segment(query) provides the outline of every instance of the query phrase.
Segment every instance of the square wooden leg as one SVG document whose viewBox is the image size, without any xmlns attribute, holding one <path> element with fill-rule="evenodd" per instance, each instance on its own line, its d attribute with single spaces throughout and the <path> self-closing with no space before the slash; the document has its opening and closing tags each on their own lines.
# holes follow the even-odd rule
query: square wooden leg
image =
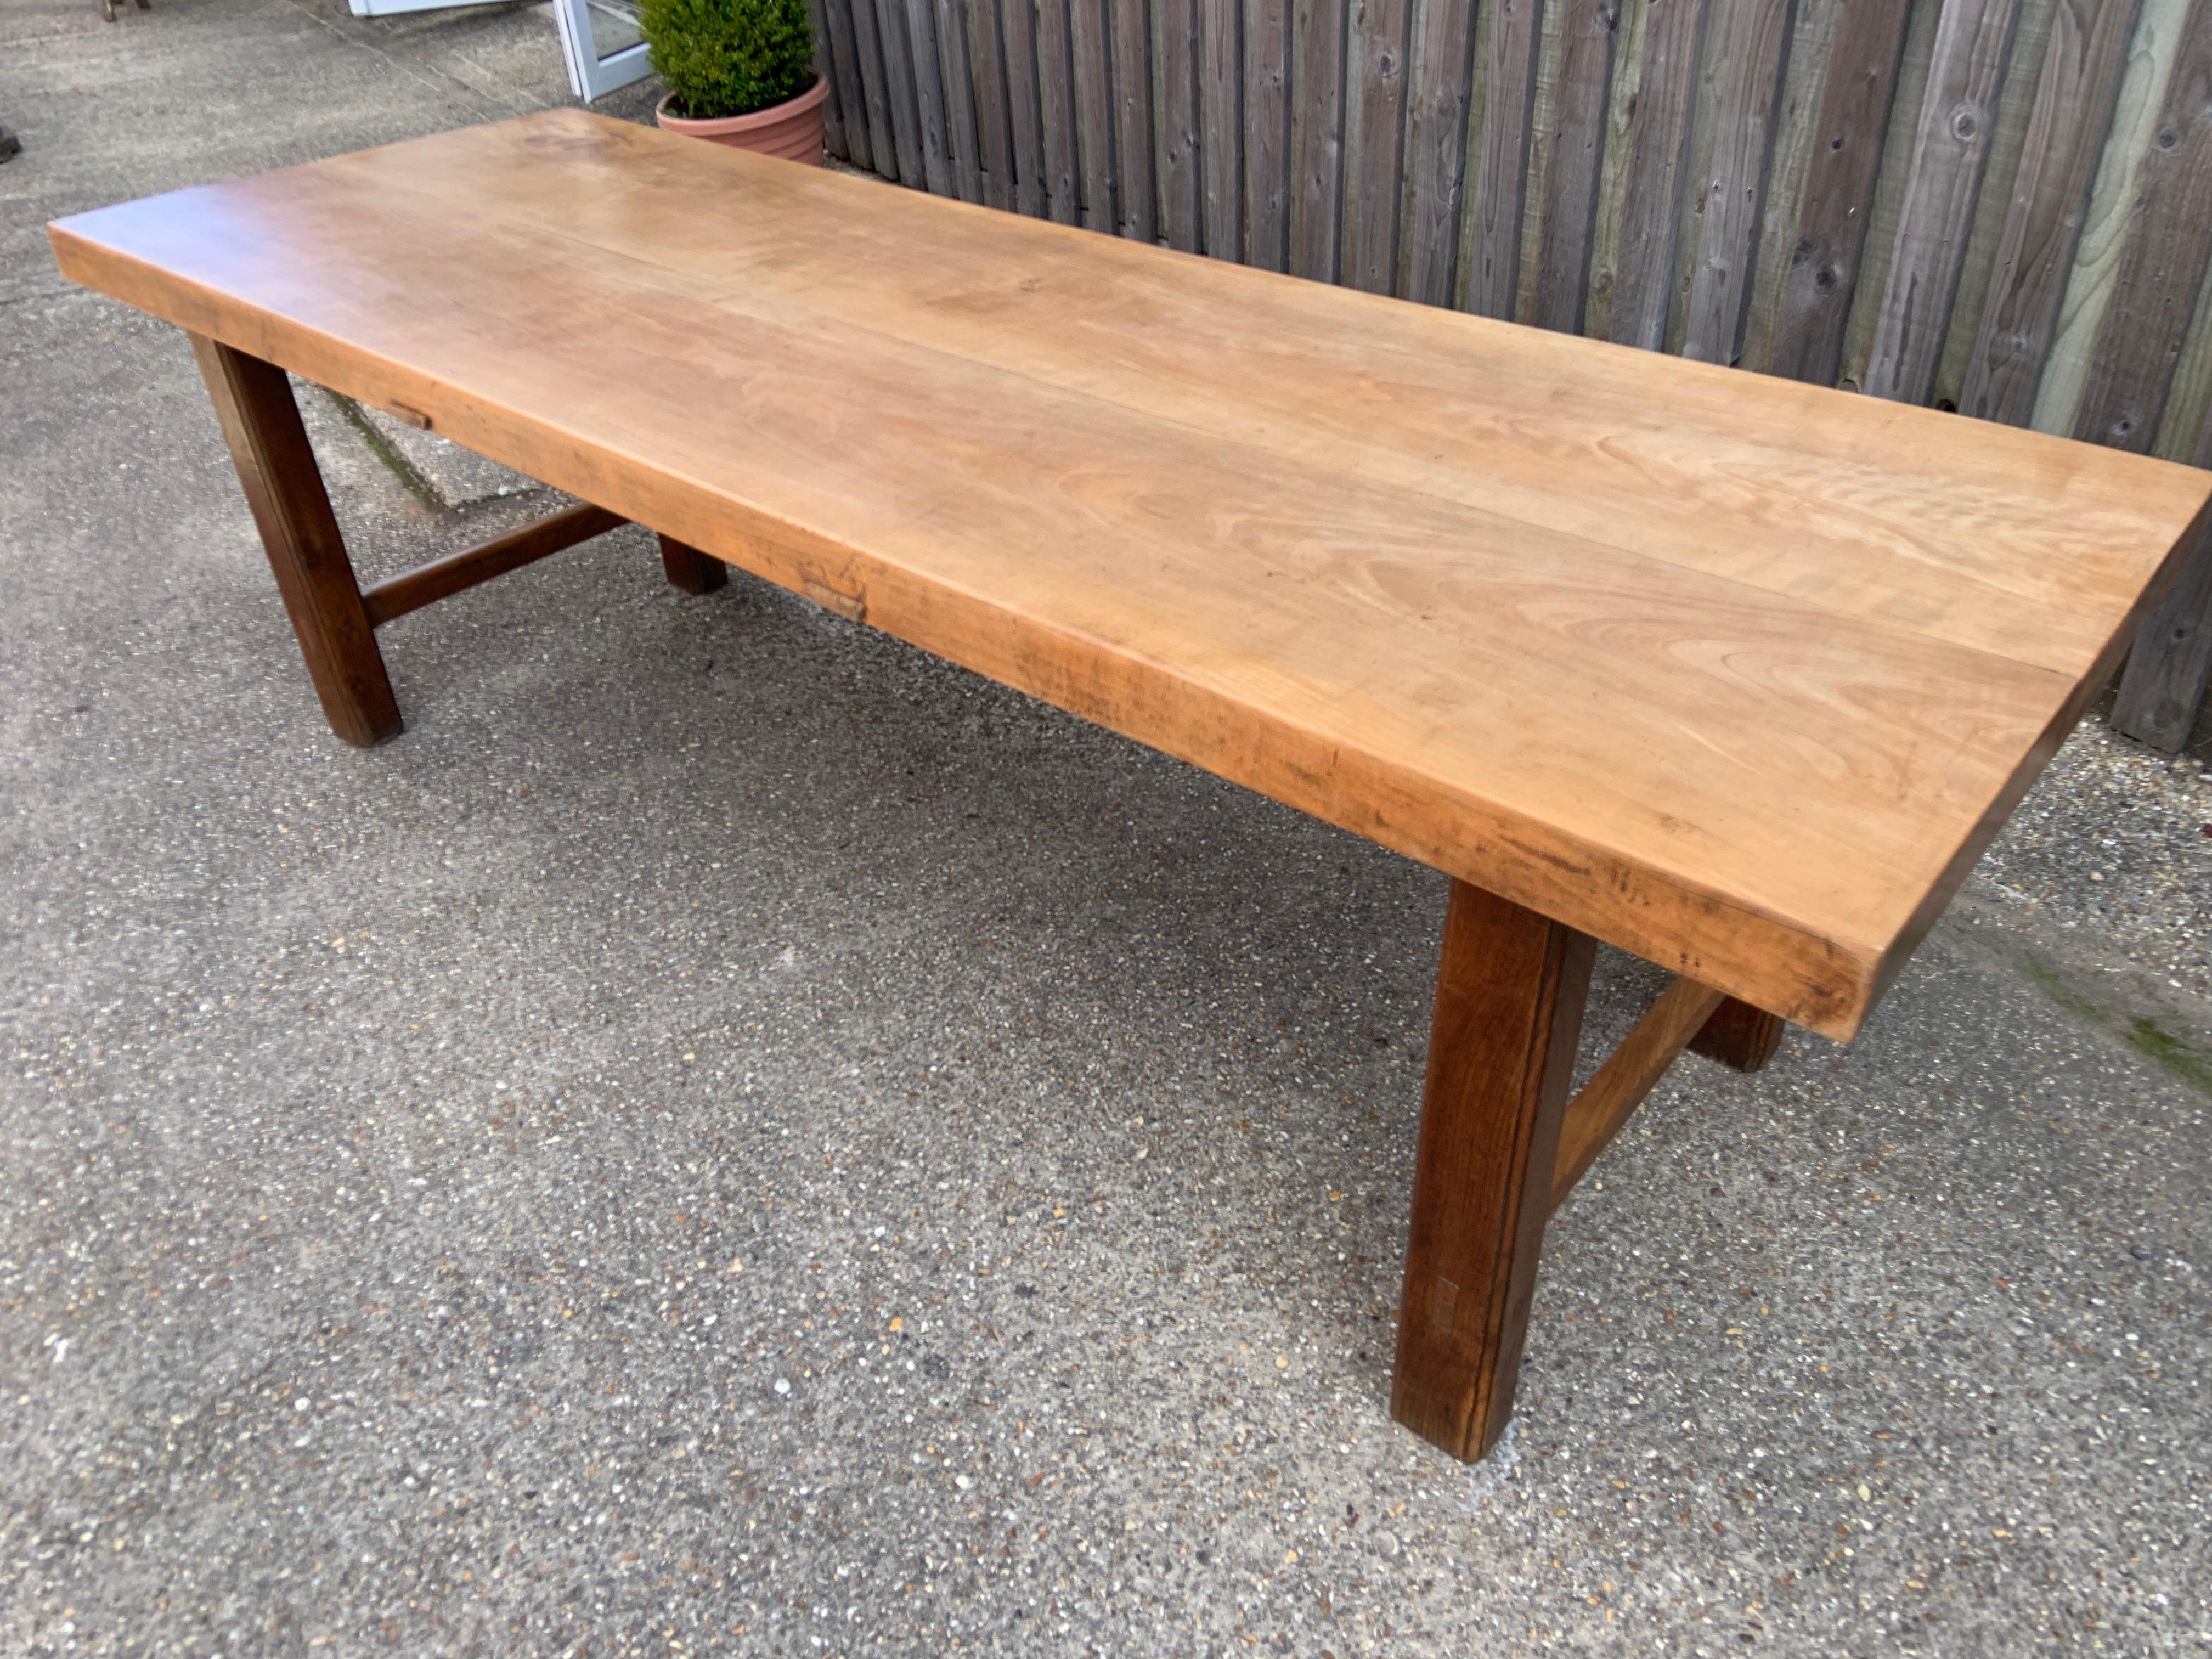
<svg viewBox="0 0 2212 1659">
<path fill-rule="evenodd" d="M 286 375 L 275 365 L 195 334 L 193 349 L 317 693 L 332 732 L 349 743 L 368 747 L 399 733 L 404 726 L 352 567 Z"/>
<path fill-rule="evenodd" d="M 1755 1073 L 1763 1069 L 1777 1051 L 1785 1023 L 1778 1017 L 1733 998 L 1724 999 L 1688 1046 L 1691 1051 L 1743 1073 Z"/>
<path fill-rule="evenodd" d="M 1459 1459 L 1478 1459 L 1504 1430 L 1511 1411 L 1595 948 L 1589 938 L 1466 883 L 1454 882 L 1448 907 L 1418 1151 L 1391 1412 L 1398 1421 Z"/>
<path fill-rule="evenodd" d="M 722 588 L 727 581 L 727 568 L 722 562 L 664 533 L 659 539 L 665 574 L 671 584 L 684 592 L 697 596 Z"/>
</svg>

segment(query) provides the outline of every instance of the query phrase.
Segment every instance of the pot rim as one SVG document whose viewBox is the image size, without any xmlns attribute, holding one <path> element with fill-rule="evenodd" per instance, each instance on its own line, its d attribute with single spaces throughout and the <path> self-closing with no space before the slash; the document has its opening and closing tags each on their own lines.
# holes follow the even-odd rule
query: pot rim
<svg viewBox="0 0 2212 1659">
<path fill-rule="evenodd" d="M 656 122 L 667 130 L 702 134 L 729 134 L 757 130 L 805 112 L 826 100 L 829 82 L 817 70 L 811 86 L 783 101 L 746 114 L 730 117 L 695 118 L 673 116 L 667 108 L 675 94 L 665 93 L 655 106 Z"/>
</svg>

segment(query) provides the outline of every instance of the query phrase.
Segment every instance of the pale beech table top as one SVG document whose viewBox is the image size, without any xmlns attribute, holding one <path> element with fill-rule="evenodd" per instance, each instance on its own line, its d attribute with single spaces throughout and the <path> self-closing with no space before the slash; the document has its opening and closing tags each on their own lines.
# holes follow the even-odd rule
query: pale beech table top
<svg viewBox="0 0 2212 1659">
<path fill-rule="evenodd" d="M 74 216 L 52 233 L 66 274 L 151 313 L 400 413 L 513 467 L 738 562 L 911 641 L 1821 1031 L 1848 1037 L 2112 667 L 2153 584 L 2203 508 L 2212 475 L 2072 441 L 1291 279 L 745 155 L 574 111 L 556 111 Z"/>
</svg>

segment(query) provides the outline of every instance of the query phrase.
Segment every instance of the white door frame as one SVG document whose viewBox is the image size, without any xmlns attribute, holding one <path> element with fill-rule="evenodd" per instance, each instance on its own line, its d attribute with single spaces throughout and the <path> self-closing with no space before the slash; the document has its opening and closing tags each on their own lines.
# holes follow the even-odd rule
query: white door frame
<svg viewBox="0 0 2212 1659">
<path fill-rule="evenodd" d="M 587 103 L 644 77 L 652 71 L 647 47 L 641 42 L 603 58 L 597 55 L 591 32 L 589 11 L 599 0 L 550 0 L 559 34 L 564 64 L 572 89 L 579 99 Z M 349 11 L 355 16 L 374 17 L 489 3 L 495 0 L 349 0 Z"/>
<path fill-rule="evenodd" d="M 597 55 L 591 32 L 589 12 L 598 0 L 551 0 L 571 86 L 580 100 L 589 102 L 644 77 L 652 71 L 647 46 L 641 41 L 603 58 Z"/>
</svg>

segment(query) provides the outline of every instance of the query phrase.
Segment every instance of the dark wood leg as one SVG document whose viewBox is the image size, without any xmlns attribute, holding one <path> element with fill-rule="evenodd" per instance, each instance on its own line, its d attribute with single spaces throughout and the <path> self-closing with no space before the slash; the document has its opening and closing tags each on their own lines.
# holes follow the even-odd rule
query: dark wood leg
<svg viewBox="0 0 2212 1659">
<path fill-rule="evenodd" d="M 684 592 L 697 596 L 722 588 L 727 581 L 727 568 L 722 562 L 664 533 L 659 538 L 664 568 L 668 582 Z"/>
<path fill-rule="evenodd" d="M 1448 908 L 1418 1152 L 1392 1407 L 1396 1419 L 1454 1456 L 1473 1461 L 1493 1445 L 1510 1416 L 1595 947 L 1589 938 L 1465 883 L 1454 882 Z"/>
<path fill-rule="evenodd" d="M 196 334 L 193 348 L 313 684 L 332 731 L 349 743 L 367 747 L 400 733 L 403 723 L 349 560 L 286 375 L 274 365 Z"/>
<path fill-rule="evenodd" d="M 1764 1068 L 1777 1050 L 1786 1022 L 1775 1016 L 1730 997 L 1716 1009 L 1688 1045 L 1691 1051 L 1744 1073 L 1755 1073 Z"/>
</svg>

